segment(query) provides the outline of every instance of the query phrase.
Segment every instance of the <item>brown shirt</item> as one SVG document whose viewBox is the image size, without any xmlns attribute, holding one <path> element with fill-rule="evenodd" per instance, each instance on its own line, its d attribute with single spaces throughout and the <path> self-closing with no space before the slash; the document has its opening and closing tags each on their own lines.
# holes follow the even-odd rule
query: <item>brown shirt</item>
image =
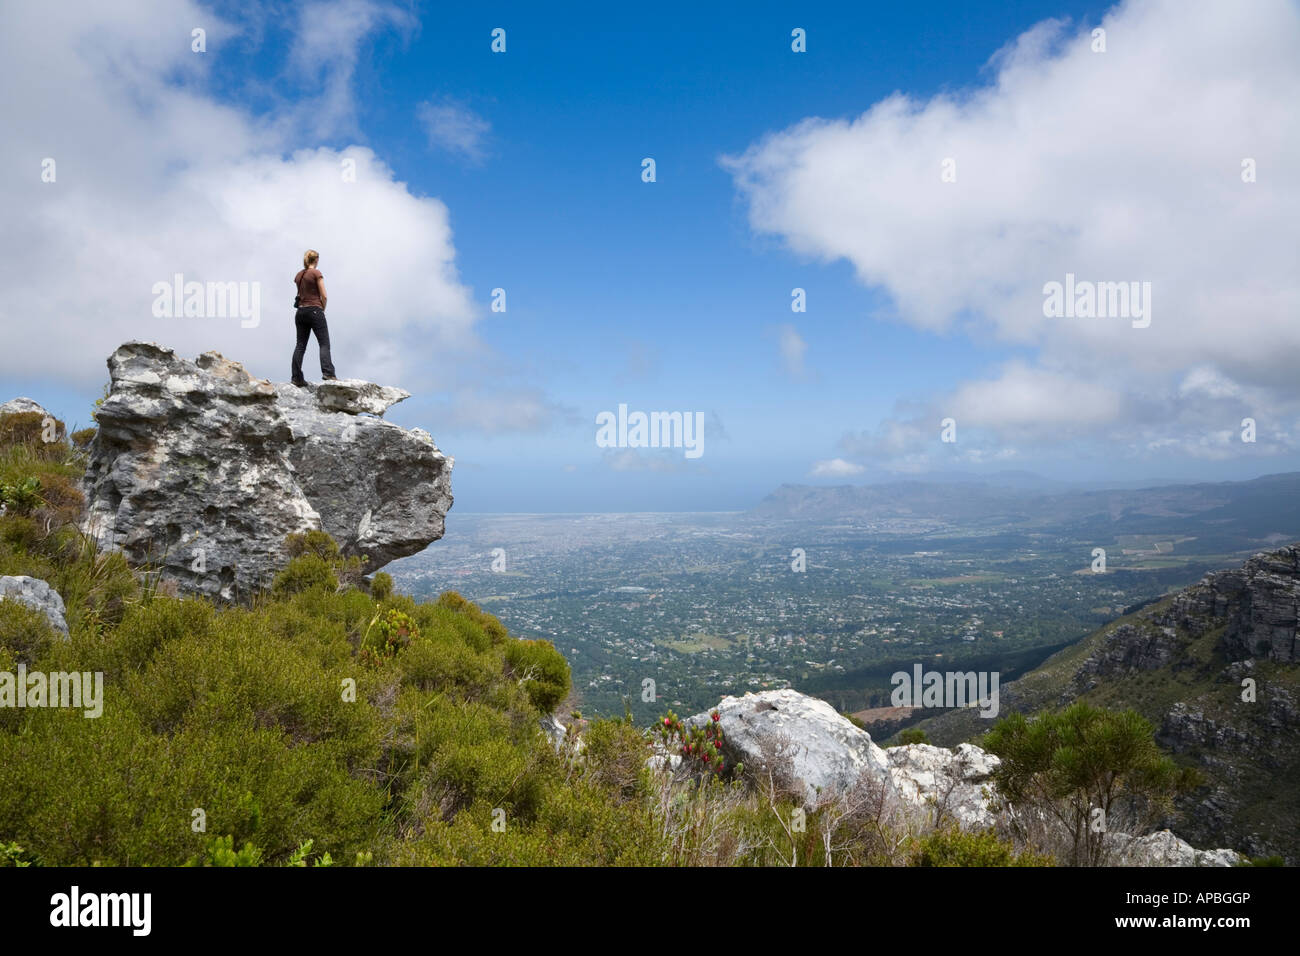
<svg viewBox="0 0 1300 956">
<path fill-rule="evenodd" d="M 295 277 L 294 281 L 300 297 L 299 307 L 316 307 L 323 308 L 323 303 L 320 296 L 318 280 L 323 279 L 323 274 L 314 267 L 302 269 Z"/>
</svg>

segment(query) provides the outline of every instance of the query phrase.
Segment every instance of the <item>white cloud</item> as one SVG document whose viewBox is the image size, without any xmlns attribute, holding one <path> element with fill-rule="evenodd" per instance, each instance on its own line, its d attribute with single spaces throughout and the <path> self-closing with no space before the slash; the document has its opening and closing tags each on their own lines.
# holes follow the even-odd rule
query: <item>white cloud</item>
<svg viewBox="0 0 1300 956">
<path fill-rule="evenodd" d="M 1104 386 L 1014 362 L 1009 364 L 997 378 L 964 383 L 942 403 L 948 414 L 962 424 L 999 430 L 1018 430 L 1028 428 L 1063 428 L 1110 424 L 1119 419 L 1124 411 L 1121 394 Z"/>
<path fill-rule="evenodd" d="M 921 101 L 896 93 L 851 119 L 808 119 L 723 160 L 747 204 L 753 229 L 778 236 L 795 252 L 826 261 L 847 260 L 863 282 L 888 291 L 898 319 L 932 331 L 954 330 L 1015 345 L 1031 356 L 991 381 L 969 382 L 926 401 L 936 409 L 950 399 L 992 428 L 1069 426 L 1061 434 L 1090 429 L 1100 439 L 1117 432 L 1136 448 L 1176 424 L 1190 448 L 1225 424 L 1246 389 L 1259 410 L 1278 416 L 1300 412 L 1295 368 L 1300 361 L 1300 177 L 1300 125 L 1293 120 L 1300 89 L 1300 6 L 1281 0 L 1261 0 L 1246 7 L 1196 0 L 1121 3 L 1104 17 L 1108 51 L 1092 53 L 1089 24 L 1041 23 L 992 57 L 988 85 Z M 1043 285 L 1070 273 L 1082 280 L 1152 282 L 1151 327 L 1135 329 L 1127 319 L 1050 319 L 1043 316 Z M 1258 182 L 1243 183 L 1240 165 L 1247 156 L 1257 162 Z M 1199 392 L 1198 419 L 1187 417 L 1187 389 Z M 942 162 L 955 159 L 957 182 L 942 182 Z M 875 438 L 887 443 L 898 438 L 888 423 Z M 928 421 L 917 437 L 934 438 Z"/>
<path fill-rule="evenodd" d="M 449 210 L 439 199 L 414 196 L 375 153 L 364 147 L 292 149 L 303 140 L 280 115 L 261 120 L 206 93 L 205 71 L 219 68 L 219 38 L 237 31 L 191 2 L 152 2 L 110 7 L 87 2 L 40 8 L 25 4 L 0 5 L 0 86 L 13 92 L 0 107 L 0 163 L 17 174 L 0 179 L 6 227 L 0 237 L 0 326 L 5 333 L 0 372 L 93 386 L 105 379 L 104 359 L 123 340 L 155 340 L 191 357 L 211 348 L 243 362 L 254 374 L 286 381 L 293 342 L 292 279 L 306 247 L 318 248 L 330 295 L 329 318 L 339 373 L 418 387 L 432 380 L 440 348 L 471 343 L 479 311 L 457 273 Z M 177 273 L 187 280 L 258 282 L 261 287 L 262 323 L 249 329 L 233 318 L 154 318 L 152 285 Z M 362 42 L 361 31 L 388 22 L 378 4 L 325 4 L 322 30 L 304 37 L 298 49 L 347 60 L 347 41 Z M 208 54 L 190 53 L 188 38 L 195 23 L 208 28 Z M 57 182 L 40 182 L 43 157 L 57 160 Z M 355 162 L 356 182 L 343 182 L 343 160 Z M 161 43 L 159 36 L 180 36 L 187 42 Z"/>
<path fill-rule="evenodd" d="M 837 478 L 844 478 L 860 474 L 865 470 L 864 466 L 847 461 L 841 458 L 816 461 L 809 473 L 810 477 Z"/>
<path fill-rule="evenodd" d="M 784 369 L 787 375 L 797 379 L 802 378 L 806 375 L 804 358 L 807 348 L 807 344 L 800 335 L 794 325 L 786 323 L 780 326 L 778 332 L 778 343 Z"/>
<path fill-rule="evenodd" d="M 318 138 L 340 131 L 356 132 L 356 109 L 354 79 L 363 41 L 377 31 L 393 27 L 407 34 L 417 26 L 414 15 L 396 4 L 367 0 L 319 0 L 295 5 L 297 20 L 289 61 L 293 80 L 314 85 L 316 93 L 305 100 L 296 111 L 304 128 Z"/>
<path fill-rule="evenodd" d="M 440 149 L 474 163 L 481 162 L 484 157 L 485 146 L 484 142 L 491 128 L 489 123 L 464 105 L 448 98 L 422 102 L 417 108 L 417 118 L 425 130 L 431 148 Z"/>
</svg>

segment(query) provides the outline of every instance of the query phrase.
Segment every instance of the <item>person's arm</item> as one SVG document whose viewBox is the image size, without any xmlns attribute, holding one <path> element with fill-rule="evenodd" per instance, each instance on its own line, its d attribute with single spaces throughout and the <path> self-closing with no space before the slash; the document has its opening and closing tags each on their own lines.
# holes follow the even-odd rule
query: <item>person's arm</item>
<svg viewBox="0 0 1300 956">
<path fill-rule="evenodd" d="M 317 280 L 318 290 L 322 305 L 321 306 L 323 311 L 327 305 L 327 296 L 325 286 L 323 280 L 323 276 L 318 276 Z"/>
</svg>

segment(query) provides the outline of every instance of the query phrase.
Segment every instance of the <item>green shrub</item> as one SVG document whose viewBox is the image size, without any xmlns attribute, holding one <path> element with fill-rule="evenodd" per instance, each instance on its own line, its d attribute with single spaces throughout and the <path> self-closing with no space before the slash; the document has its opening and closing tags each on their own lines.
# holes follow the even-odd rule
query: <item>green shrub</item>
<svg viewBox="0 0 1300 956">
<path fill-rule="evenodd" d="M 157 597 L 145 603 L 136 603 L 127 607 L 110 641 L 95 641 L 77 645 L 83 661 L 91 670 L 103 670 L 109 678 L 114 679 L 144 668 L 152 659 L 157 650 L 167 644 L 188 637 L 204 642 L 212 632 L 218 616 L 214 607 L 204 600 Z"/>
<path fill-rule="evenodd" d="M 460 618 L 478 625 L 487 636 L 491 644 L 502 644 L 511 639 L 504 625 L 494 616 L 471 603 L 455 592 L 443 592 L 436 603 L 435 607 L 453 612 Z"/>
<path fill-rule="evenodd" d="M 218 867 L 260 867 L 262 853 L 250 843 L 246 843 L 240 851 L 233 850 L 233 836 L 214 837 L 208 844 L 202 855 L 191 859 L 186 865 L 191 866 Z"/>
<path fill-rule="evenodd" d="M 899 745 L 925 744 L 927 745 L 931 743 L 930 739 L 924 729 L 920 728 L 906 728 L 898 734 Z"/>
<path fill-rule="evenodd" d="M 0 868 L 7 867 L 24 867 L 39 865 L 39 860 L 17 843 L 0 841 Z"/>
<path fill-rule="evenodd" d="M 38 506 L 44 503 L 42 495 L 42 483 L 39 477 L 30 475 L 21 480 L 8 484 L 0 484 L 0 502 L 8 511 L 18 515 L 28 515 L 35 511 Z"/>
<path fill-rule="evenodd" d="M 286 549 L 291 558 L 310 554 L 318 557 L 328 563 L 339 559 L 341 555 L 338 545 L 328 533 L 320 530 L 312 530 L 305 533 L 289 534 L 285 540 Z"/>
<path fill-rule="evenodd" d="M 381 602 L 387 600 L 392 595 L 394 584 L 393 578 L 389 574 L 382 572 L 375 573 L 371 579 L 370 586 L 371 596 L 377 601 Z"/>
<path fill-rule="evenodd" d="M 640 728 L 625 720 L 598 720 L 589 724 L 583 736 L 585 747 L 583 753 L 585 774 L 599 786 L 617 795 L 622 802 L 633 799 L 648 792 L 648 769 L 645 762 L 650 755 L 650 740 Z"/>
<path fill-rule="evenodd" d="M 394 608 L 377 612 L 362 636 L 359 657 L 365 663 L 375 666 L 396 656 L 398 652 L 420 636 L 419 628 L 408 614 Z"/>
<path fill-rule="evenodd" d="M 275 576 L 272 586 L 272 594 L 278 598 L 308 590 L 325 590 L 334 591 L 338 589 L 339 583 L 334 570 L 326 560 L 316 553 L 304 553 L 291 559 L 287 566 Z"/>
<path fill-rule="evenodd" d="M 66 429 L 62 421 L 52 419 L 52 429 L 46 427 L 46 417 L 38 412 L 22 412 L 0 415 L 0 446 L 22 444 L 36 447 L 62 444 L 66 437 Z M 47 437 L 53 440 L 46 441 Z"/>
<path fill-rule="evenodd" d="M 542 713 L 548 714 L 554 711 L 570 692 L 570 674 L 567 662 L 548 640 L 511 640 L 505 644 L 505 660 L 512 674 L 524 687 L 533 703 Z"/>
<path fill-rule="evenodd" d="M 478 698 L 502 678 L 501 662 L 491 655 L 478 653 L 461 642 L 437 638 L 424 637 L 412 641 L 399 658 L 398 665 L 406 684 L 428 692 L 443 692 L 471 699 Z"/>
<path fill-rule="evenodd" d="M 511 714 L 478 702 L 457 701 L 442 697 L 427 698 L 423 695 L 407 690 L 398 705 L 411 723 L 415 749 L 408 777 L 414 786 L 408 799 L 413 816 L 422 821 L 434 807 L 438 818 L 447 819 L 476 801 L 486 801 L 493 807 L 505 807 L 513 816 L 532 817 L 541 798 L 546 769 L 554 764 L 554 754 L 549 754 L 535 721 L 515 721 Z"/>
<path fill-rule="evenodd" d="M 285 865 L 291 867 L 306 867 L 315 841 L 307 838 L 290 856 Z M 327 852 L 320 855 L 316 860 L 310 864 L 314 867 L 324 867 L 333 866 L 331 855 Z"/>
<path fill-rule="evenodd" d="M 11 652 L 14 663 L 22 662 L 30 666 L 40 657 L 44 657 L 58 636 L 43 613 L 16 600 L 4 599 L 0 601 L 0 647 Z"/>
<path fill-rule="evenodd" d="M 923 867 L 983 867 L 1048 866 L 1053 865 L 1048 858 L 1032 854 L 1017 854 L 1014 847 L 998 838 L 992 831 L 968 832 L 955 828 L 949 828 L 928 834 L 917 842 L 911 865 Z"/>
</svg>

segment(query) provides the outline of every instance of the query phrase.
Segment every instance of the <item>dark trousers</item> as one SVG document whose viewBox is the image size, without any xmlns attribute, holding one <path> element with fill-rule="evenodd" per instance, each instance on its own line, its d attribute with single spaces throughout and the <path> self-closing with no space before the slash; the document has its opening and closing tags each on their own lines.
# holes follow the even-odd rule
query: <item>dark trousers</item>
<svg viewBox="0 0 1300 956">
<path fill-rule="evenodd" d="M 324 310 L 318 307 L 303 307 L 296 310 L 295 319 L 297 337 L 296 346 L 293 354 L 291 370 L 292 381 L 296 383 L 303 381 L 302 364 L 310 334 L 314 333 L 318 342 L 321 371 L 324 378 L 335 378 L 335 371 L 331 355 L 329 334 Z"/>
</svg>

